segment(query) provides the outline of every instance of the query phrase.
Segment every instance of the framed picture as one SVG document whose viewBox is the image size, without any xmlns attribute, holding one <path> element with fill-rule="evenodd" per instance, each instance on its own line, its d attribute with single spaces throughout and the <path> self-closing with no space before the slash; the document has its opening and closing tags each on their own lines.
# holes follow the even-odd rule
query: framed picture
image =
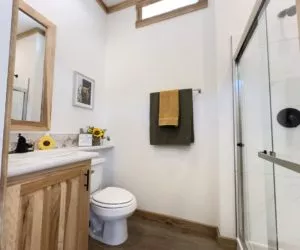
<svg viewBox="0 0 300 250">
<path fill-rule="evenodd" d="M 94 95 L 95 81 L 92 79 L 83 75 L 78 72 L 74 72 L 74 84 L 73 101 L 73 105 L 76 106 L 83 108 L 89 109 L 93 109 L 94 103 Z"/>
</svg>

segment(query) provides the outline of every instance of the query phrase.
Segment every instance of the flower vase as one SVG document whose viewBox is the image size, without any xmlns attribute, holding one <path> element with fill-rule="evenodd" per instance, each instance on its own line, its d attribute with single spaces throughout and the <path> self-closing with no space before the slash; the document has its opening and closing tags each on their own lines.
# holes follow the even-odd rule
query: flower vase
<svg viewBox="0 0 300 250">
<path fill-rule="evenodd" d="M 93 136 L 93 146 L 100 146 L 101 144 L 101 139 L 102 138 L 98 137 Z"/>
</svg>

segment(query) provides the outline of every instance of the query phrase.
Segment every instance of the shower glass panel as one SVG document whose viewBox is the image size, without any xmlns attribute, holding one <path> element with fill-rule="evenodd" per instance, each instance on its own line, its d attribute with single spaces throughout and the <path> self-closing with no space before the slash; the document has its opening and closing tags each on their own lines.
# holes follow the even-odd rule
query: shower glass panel
<svg viewBox="0 0 300 250">
<path fill-rule="evenodd" d="M 249 22 L 251 24 L 235 59 L 237 74 L 237 79 L 235 83 L 235 107 L 236 111 L 237 173 L 237 189 L 238 237 L 244 248 L 252 250 L 269 249 L 300 250 L 300 218 L 299 214 L 300 208 L 300 81 L 300 56 L 299 23 L 300 0 L 258 0 L 258 4 L 254 10 Z"/>
<path fill-rule="evenodd" d="M 269 68 L 267 26 L 267 22 L 265 12 L 263 12 L 259 18 L 254 32 L 244 52 L 237 64 L 238 76 L 238 87 L 239 119 L 240 123 L 239 126 L 240 132 L 238 137 L 240 150 L 242 157 L 240 167 L 243 189 L 242 195 L 243 235 L 239 235 L 246 247 L 251 250 L 270 249 L 277 249 L 276 207 L 274 183 L 274 165 L 257 157 L 259 152 L 266 150 L 273 151 L 272 130 L 271 118 Z"/>
<path fill-rule="evenodd" d="M 266 10 L 267 16 L 269 54 L 270 70 L 272 120 L 273 126 L 274 150 L 277 158 L 285 160 L 295 164 L 300 164 L 300 128 L 299 124 L 300 118 L 300 56 L 299 37 L 296 5 L 300 3 L 298 0 L 271 0 Z M 300 218 L 299 214 L 300 208 L 300 173 L 286 168 L 282 166 L 276 165 L 275 168 L 277 211 L 279 249 L 290 250 L 300 250 Z"/>
</svg>

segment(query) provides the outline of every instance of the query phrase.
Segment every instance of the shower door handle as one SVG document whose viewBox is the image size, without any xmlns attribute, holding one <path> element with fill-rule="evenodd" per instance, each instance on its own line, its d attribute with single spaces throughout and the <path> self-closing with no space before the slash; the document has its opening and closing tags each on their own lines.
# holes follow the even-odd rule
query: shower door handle
<svg viewBox="0 0 300 250">
<path fill-rule="evenodd" d="M 275 153 L 274 152 L 270 152 L 270 154 L 266 153 L 263 151 L 258 153 L 258 157 L 272 163 L 282 167 L 286 168 L 295 172 L 300 173 L 300 164 L 285 160 L 278 158 L 277 158 Z"/>
</svg>

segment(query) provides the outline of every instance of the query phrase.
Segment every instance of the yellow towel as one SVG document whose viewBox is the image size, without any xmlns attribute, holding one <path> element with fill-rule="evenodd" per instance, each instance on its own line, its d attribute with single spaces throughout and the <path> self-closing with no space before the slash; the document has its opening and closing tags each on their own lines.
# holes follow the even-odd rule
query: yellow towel
<svg viewBox="0 0 300 250">
<path fill-rule="evenodd" d="M 159 126 L 174 126 L 178 127 L 179 122 L 179 90 L 172 90 L 170 91 L 166 91 L 160 92 L 159 114 Z"/>
</svg>

